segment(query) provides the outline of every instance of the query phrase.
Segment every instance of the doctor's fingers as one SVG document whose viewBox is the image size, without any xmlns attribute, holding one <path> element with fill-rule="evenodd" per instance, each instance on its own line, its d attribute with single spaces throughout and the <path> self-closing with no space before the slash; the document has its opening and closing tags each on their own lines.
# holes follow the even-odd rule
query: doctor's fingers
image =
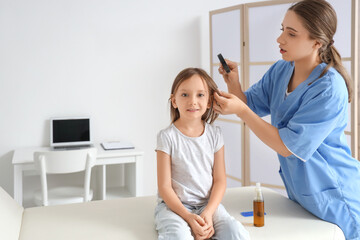
<svg viewBox="0 0 360 240">
<path fill-rule="evenodd" d="M 238 68 L 238 64 L 236 62 L 228 60 L 229 59 L 225 59 L 225 60 L 231 71 L 236 71 L 237 72 L 238 71 L 237 66 Z"/>
<path fill-rule="evenodd" d="M 221 114 L 221 109 L 220 105 L 219 105 L 215 102 L 214 101 L 213 108 L 213 109 L 216 113 Z"/>
<path fill-rule="evenodd" d="M 224 115 L 233 114 L 235 114 L 241 110 L 243 104 L 241 100 L 237 98 L 232 98 L 228 99 L 224 98 L 221 102 L 219 100 L 215 106 L 214 104 L 214 108 L 216 112 Z"/>
<path fill-rule="evenodd" d="M 224 59 L 226 63 L 229 67 L 231 71 L 237 71 L 237 66 L 239 65 L 235 62 L 227 59 Z M 222 64 L 221 63 L 219 69 L 220 69 L 224 70 L 222 66 Z"/>
<path fill-rule="evenodd" d="M 214 101 L 219 102 L 220 98 L 221 98 L 218 92 L 214 92 Z"/>
<path fill-rule="evenodd" d="M 236 72 L 237 74 L 238 70 L 238 64 L 235 62 L 231 61 L 227 59 L 225 59 L 225 61 L 229 67 L 231 71 L 231 72 L 227 74 L 230 74 L 234 72 Z M 223 67 L 221 63 L 220 66 L 218 70 L 219 70 L 219 73 L 223 75 L 227 73 L 226 72 Z"/>
<path fill-rule="evenodd" d="M 213 110 L 217 113 L 221 113 L 221 104 L 220 106 L 219 102 L 217 102 L 214 98 L 212 105 Z"/>
<path fill-rule="evenodd" d="M 216 91 L 214 94 L 214 99 L 217 103 L 217 105 L 223 105 L 228 103 L 231 98 L 233 98 L 233 95 L 229 93 L 222 91 L 219 93 L 222 95 L 219 95 Z"/>
<path fill-rule="evenodd" d="M 213 100 L 213 108 L 215 109 L 219 109 L 221 107 L 222 101 L 222 99 L 220 102 L 219 96 L 217 99 L 216 96 Z"/>
</svg>

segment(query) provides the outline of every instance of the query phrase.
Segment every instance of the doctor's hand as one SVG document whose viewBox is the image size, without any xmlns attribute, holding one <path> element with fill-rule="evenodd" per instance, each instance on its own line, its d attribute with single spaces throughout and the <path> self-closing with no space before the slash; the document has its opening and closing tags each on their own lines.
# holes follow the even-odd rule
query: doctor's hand
<svg viewBox="0 0 360 240">
<path fill-rule="evenodd" d="M 226 92 L 220 91 L 221 96 L 217 93 L 215 91 L 214 96 L 214 100 L 213 107 L 215 111 L 216 112 L 220 114 L 226 115 L 231 114 L 235 114 L 241 117 L 241 114 L 248 108 L 246 104 L 240 99 L 234 95 Z"/>
<path fill-rule="evenodd" d="M 226 73 L 226 72 L 222 66 L 221 63 L 218 70 L 219 72 L 223 77 L 226 83 L 226 84 L 230 85 L 234 84 L 238 84 L 239 83 L 239 79 L 238 68 L 237 63 L 233 62 L 229 60 L 225 59 L 225 60 L 229 67 L 231 71 L 229 72 L 231 73 Z"/>
</svg>

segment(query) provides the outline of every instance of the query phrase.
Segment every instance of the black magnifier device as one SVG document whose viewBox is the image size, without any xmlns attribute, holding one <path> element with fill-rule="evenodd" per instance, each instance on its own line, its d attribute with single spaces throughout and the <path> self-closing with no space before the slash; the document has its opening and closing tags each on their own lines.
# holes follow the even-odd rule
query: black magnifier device
<svg viewBox="0 0 360 240">
<path fill-rule="evenodd" d="M 219 59 L 221 64 L 222 64 L 223 67 L 226 72 L 226 73 L 230 73 L 230 71 L 231 71 L 229 67 L 225 61 L 221 53 L 217 55 Z"/>
</svg>

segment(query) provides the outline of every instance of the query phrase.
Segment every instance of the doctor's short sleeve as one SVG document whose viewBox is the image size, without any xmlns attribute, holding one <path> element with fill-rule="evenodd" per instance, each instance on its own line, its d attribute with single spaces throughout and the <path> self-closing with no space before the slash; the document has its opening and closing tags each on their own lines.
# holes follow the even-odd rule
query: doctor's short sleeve
<svg viewBox="0 0 360 240">
<path fill-rule="evenodd" d="M 261 117 L 265 116 L 269 114 L 270 114 L 270 102 L 271 96 L 269 96 L 270 93 L 272 89 L 271 84 L 272 79 L 277 63 L 273 64 L 270 68 L 258 82 L 254 84 L 246 91 L 244 93 L 247 99 L 247 104 L 251 110 Z"/>
<path fill-rule="evenodd" d="M 304 100 L 304 102 L 293 116 L 285 127 L 279 129 L 279 133 L 282 140 L 286 147 L 297 157 L 304 161 L 309 160 L 314 153 L 333 131 L 343 131 L 346 126 L 337 126 L 347 115 L 347 95 L 333 89 L 339 86 L 332 86 L 321 84 L 318 88 L 322 87 L 322 89 L 329 88 L 309 98 Z M 326 142 L 326 144 L 332 144 L 327 142 Z"/>
<path fill-rule="evenodd" d="M 163 130 L 162 130 L 158 133 L 157 138 L 157 146 L 155 150 L 157 151 L 161 151 L 167 153 L 169 155 L 171 155 L 171 143 L 170 136 Z"/>
</svg>

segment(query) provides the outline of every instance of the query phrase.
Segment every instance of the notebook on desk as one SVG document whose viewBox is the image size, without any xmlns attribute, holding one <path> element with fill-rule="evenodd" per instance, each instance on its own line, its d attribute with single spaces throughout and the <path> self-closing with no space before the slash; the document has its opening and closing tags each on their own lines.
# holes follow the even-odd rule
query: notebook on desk
<svg viewBox="0 0 360 240">
<path fill-rule="evenodd" d="M 105 142 L 101 143 L 101 147 L 102 146 L 104 150 L 111 150 L 128 149 L 134 149 L 134 147 L 131 143 L 116 141 L 112 141 L 114 142 Z"/>
</svg>

